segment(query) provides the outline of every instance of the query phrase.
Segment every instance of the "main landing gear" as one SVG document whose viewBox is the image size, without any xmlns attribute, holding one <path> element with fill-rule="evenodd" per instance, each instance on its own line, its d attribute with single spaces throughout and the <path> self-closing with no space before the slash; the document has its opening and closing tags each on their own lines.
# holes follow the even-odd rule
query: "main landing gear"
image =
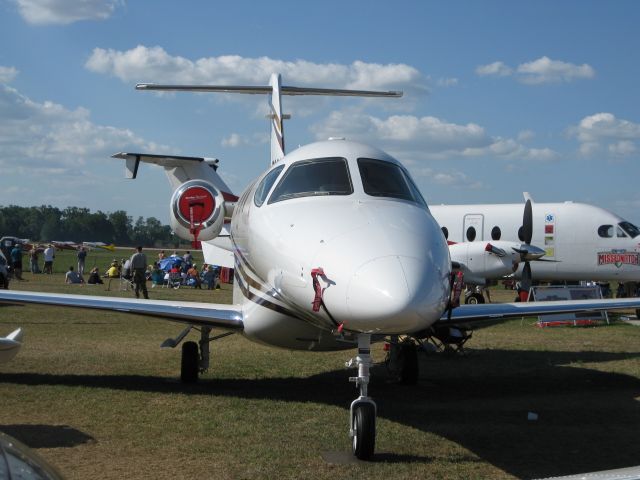
<svg viewBox="0 0 640 480">
<path fill-rule="evenodd" d="M 377 406 L 367 393 L 367 389 L 370 375 L 369 371 L 372 363 L 370 352 L 371 334 L 358 334 L 358 356 L 346 363 L 347 368 L 356 365 L 358 369 L 358 377 L 349 377 L 350 381 L 355 383 L 360 392 L 360 396 L 350 404 L 350 436 L 352 440 L 352 447 L 353 453 L 358 459 L 367 460 L 373 456 L 375 447 Z"/>
<path fill-rule="evenodd" d="M 213 328 L 204 326 L 199 328 L 200 332 L 200 338 L 199 342 L 191 341 L 184 342 L 182 346 L 181 363 L 181 373 L 180 378 L 182 383 L 197 383 L 199 374 L 207 371 L 210 364 L 210 342 L 231 335 L 236 332 L 228 332 L 212 337 L 209 336 Z M 164 348 L 169 347 L 174 348 L 186 337 L 194 326 L 190 326 L 185 329 L 175 338 L 170 338 L 164 341 L 161 346 Z"/>
</svg>

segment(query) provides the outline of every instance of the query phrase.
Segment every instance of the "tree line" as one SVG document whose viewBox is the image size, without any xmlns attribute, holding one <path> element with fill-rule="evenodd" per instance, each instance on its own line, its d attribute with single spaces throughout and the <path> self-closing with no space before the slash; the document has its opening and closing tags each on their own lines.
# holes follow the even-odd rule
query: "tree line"
<svg viewBox="0 0 640 480">
<path fill-rule="evenodd" d="M 70 207 L 63 209 L 50 206 L 26 207 L 11 205 L 0 208 L 0 236 L 12 236 L 29 239 L 36 242 L 59 241 L 97 241 L 115 244 L 119 246 L 131 246 L 140 245 L 148 247 L 173 245 L 177 248 L 181 239 L 173 235 L 169 226 L 163 224 L 155 217 L 144 218 L 139 216 L 135 221 L 123 210 L 107 213 L 100 211 L 93 213 L 88 208 Z"/>
</svg>

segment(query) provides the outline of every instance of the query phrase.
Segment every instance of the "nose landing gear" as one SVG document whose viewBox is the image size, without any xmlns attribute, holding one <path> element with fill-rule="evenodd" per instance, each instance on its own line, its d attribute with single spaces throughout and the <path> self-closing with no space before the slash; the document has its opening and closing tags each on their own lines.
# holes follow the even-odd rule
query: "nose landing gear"
<svg viewBox="0 0 640 480">
<path fill-rule="evenodd" d="M 370 375 L 369 371 L 372 363 L 370 352 L 371 334 L 358 334 L 358 354 L 356 358 L 349 361 L 345 366 L 350 367 L 355 364 L 358 369 L 358 377 L 349 377 L 350 381 L 356 383 L 356 388 L 360 389 L 360 396 L 350 404 L 350 436 L 352 440 L 352 447 L 353 453 L 359 460 L 369 460 L 373 455 L 375 448 L 377 406 L 373 400 L 369 397 L 367 392 Z"/>
</svg>

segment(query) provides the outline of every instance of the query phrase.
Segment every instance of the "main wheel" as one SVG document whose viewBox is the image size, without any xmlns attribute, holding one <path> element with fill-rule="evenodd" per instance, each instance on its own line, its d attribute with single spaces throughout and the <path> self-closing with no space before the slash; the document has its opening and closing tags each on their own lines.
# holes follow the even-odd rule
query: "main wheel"
<svg viewBox="0 0 640 480">
<path fill-rule="evenodd" d="M 400 383 L 407 385 L 415 385 L 418 379 L 419 369 L 417 351 L 417 346 L 412 341 L 404 343 L 400 344 L 401 352 L 401 360 Z"/>
<path fill-rule="evenodd" d="M 485 302 L 483 295 L 479 293 L 473 293 L 473 294 L 466 298 L 466 303 L 469 304 L 484 304 Z"/>
<path fill-rule="evenodd" d="M 373 455 L 375 447 L 375 408 L 372 403 L 362 402 L 355 405 L 353 419 L 353 436 L 352 443 L 353 453 L 359 460 L 369 460 Z"/>
<path fill-rule="evenodd" d="M 199 360 L 198 343 L 191 341 L 183 343 L 182 349 L 181 366 L 181 381 L 184 383 L 196 383 L 198 379 L 199 367 Z"/>
</svg>

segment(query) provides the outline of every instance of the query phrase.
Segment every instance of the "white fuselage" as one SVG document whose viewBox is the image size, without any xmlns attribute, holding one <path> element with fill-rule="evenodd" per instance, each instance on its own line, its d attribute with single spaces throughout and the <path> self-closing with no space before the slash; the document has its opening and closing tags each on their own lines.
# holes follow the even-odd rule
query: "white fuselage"
<svg viewBox="0 0 640 480">
<path fill-rule="evenodd" d="M 338 328 L 345 333 L 399 334 L 422 331 L 440 318 L 447 304 L 449 293 L 450 259 L 446 243 L 439 226 L 424 204 L 389 197 L 368 195 L 364 190 L 358 163 L 358 158 L 369 158 L 400 165 L 395 160 L 379 150 L 356 143 L 337 140 L 308 145 L 290 153 L 244 191 L 236 207 L 231 226 L 231 234 L 236 256 L 236 276 L 234 288 L 234 302 L 243 304 L 244 332 L 251 339 L 289 348 L 308 349 L 350 348 L 335 333 Z M 281 182 L 291 165 L 305 160 L 344 157 L 348 165 L 352 193 L 344 195 L 306 195 L 273 202 L 269 195 L 259 207 L 253 199 L 263 177 L 280 165 L 285 165 L 269 192 Z M 313 269 L 322 269 L 323 275 L 317 277 L 322 290 L 323 307 L 314 312 L 312 304 L 317 297 L 312 275 Z"/>
<path fill-rule="evenodd" d="M 640 236 L 633 237 L 628 228 L 619 227 L 624 219 L 602 208 L 586 204 L 569 202 L 561 203 L 537 203 L 533 202 L 533 235 L 531 243 L 545 249 L 546 255 L 542 258 L 556 262 L 535 262 L 532 266 L 533 279 L 541 280 L 640 281 Z M 523 204 L 494 204 L 490 205 L 450 205 L 430 206 L 431 212 L 441 226 L 448 231 L 448 240 L 456 242 L 468 242 L 475 230 L 475 242 L 495 240 L 499 231 L 499 240 L 519 241 L 518 230 L 522 224 Z"/>
</svg>

